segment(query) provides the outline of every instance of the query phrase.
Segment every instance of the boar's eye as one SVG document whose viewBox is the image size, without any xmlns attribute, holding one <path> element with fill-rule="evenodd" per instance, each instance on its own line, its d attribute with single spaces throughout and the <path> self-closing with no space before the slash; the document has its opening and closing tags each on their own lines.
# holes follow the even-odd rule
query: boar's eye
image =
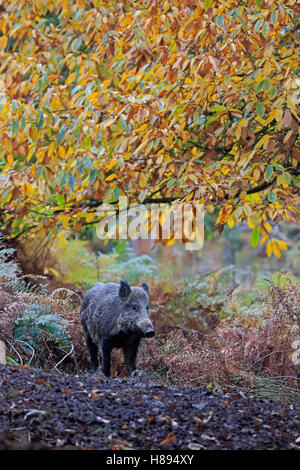
<svg viewBox="0 0 300 470">
<path fill-rule="evenodd" d="M 138 306 L 137 305 L 133 305 L 132 308 L 133 312 L 137 312 L 138 310 Z"/>
</svg>

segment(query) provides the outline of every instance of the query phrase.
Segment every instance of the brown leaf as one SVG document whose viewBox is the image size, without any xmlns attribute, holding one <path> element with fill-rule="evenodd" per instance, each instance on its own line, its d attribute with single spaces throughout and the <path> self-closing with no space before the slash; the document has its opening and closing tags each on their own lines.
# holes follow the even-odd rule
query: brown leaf
<svg viewBox="0 0 300 470">
<path fill-rule="evenodd" d="M 17 366 L 16 366 L 11 370 L 15 371 L 19 369 L 27 369 L 27 365 L 19 365 Z"/>
<path fill-rule="evenodd" d="M 209 54 L 208 59 L 209 61 L 213 67 L 214 71 L 217 73 L 219 70 L 219 65 L 218 63 L 219 61 L 210 55 Z"/>
<path fill-rule="evenodd" d="M 173 432 L 171 432 L 168 436 L 168 437 L 164 439 L 164 440 L 159 443 L 159 445 L 164 445 L 168 444 L 176 439 L 176 436 L 173 435 Z"/>
<path fill-rule="evenodd" d="M 42 378 L 38 378 L 37 380 L 36 378 L 36 383 L 38 383 L 45 384 L 46 386 L 47 382 L 46 380 Z"/>
<path fill-rule="evenodd" d="M 76 434 L 77 432 L 77 430 L 73 429 L 65 429 L 65 432 L 67 432 L 72 435 Z"/>
<path fill-rule="evenodd" d="M 292 116 L 291 112 L 287 110 L 288 111 L 285 111 L 283 118 L 284 123 L 285 127 L 289 127 L 291 125 L 292 121 Z"/>
<path fill-rule="evenodd" d="M 109 447 L 110 450 L 131 450 L 132 448 L 132 444 L 127 441 L 114 439 Z"/>
</svg>

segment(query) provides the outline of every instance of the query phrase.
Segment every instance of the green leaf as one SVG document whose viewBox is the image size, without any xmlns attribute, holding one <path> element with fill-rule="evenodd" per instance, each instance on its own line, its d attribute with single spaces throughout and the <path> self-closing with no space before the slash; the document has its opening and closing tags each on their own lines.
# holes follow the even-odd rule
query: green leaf
<svg viewBox="0 0 300 470">
<path fill-rule="evenodd" d="M 43 88 L 43 82 L 42 77 L 39 77 L 38 82 L 38 91 L 41 92 Z"/>
<path fill-rule="evenodd" d="M 277 163 L 273 163 L 272 166 L 276 169 L 280 171 L 284 171 L 284 169 L 283 165 Z"/>
<path fill-rule="evenodd" d="M 76 93 L 81 87 L 81 85 L 78 85 L 74 87 L 71 92 L 71 96 L 73 96 L 75 93 L 76 95 Z"/>
<path fill-rule="evenodd" d="M 57 204 L 60 206 L 66 205 L 65 204 L 65 199 L 63 195 L 58 195 L 54 196 L 56 197 Z"/>
<path fill-rule="evenodd" d="M 98 173 L 98 170 L 97 169 L 93 169 L 90 174 L 89 177 L 89 184 L 92 185 L 95 181 L 97 177 Z"/>
<path fill-rule="evenodd" d="M 257 84 L 256 91 L 257 93 L 260 92 L 263 87 L 264 84 L 264 80 L 261 80 L 258 85 Z"/>
<path fill-rule="evenodd" d="M 36 177 L 38 178 L 42 175 L 44 174 L 44 167 L 40 166 L 38 166 L 36 173 Z"/>
<path fill-rule="evenodd" d="M 211 111 L 215 112 L 222 111 L 226 111 L 226 107 L 222 105 L 216 105 L 212 107 L 211 110 Z"/>
<path fill-rule="evenodd" d="M 257 226 L 252 230 L 251 237 L 251 245 L 254 249 L 256 247 L 259 241 L 260 235 L 260 230 L 259 226 Z"/>
<path fill-rule="evenodd" d="M 130 132 L 131 128 L 131 127 L 122 116 L 121 119 L 121 124 L 124 130 L 128 133 Z"/>
<path fill-rule="evenodd" d="M 293 186 L 295 186 L 299 184 L 300 182 L 300 175 L 299 175 L 294 179 L 293 184 Z"/>
<path fill-rule="evenodd" d="M 22 130 L 24 130 L 26 126 L 26 120 L 24 115 L 22 115 L 21 120 L 21 124 Z"/>
<path fill-rule="evenodd" d="M 79 165 L 78 168 L 79 173 L 82 175 L 86 174 L 85 173 L 85 170 L 83 166 L 81 165 Z"/>
<path fill-rule="evenodd" d="M 87 149 L 91 147 L 91 138 L 92 137 L 88 136 L 85 141 L 85 148 Z"/>
<path fill-rule="evenodd" d="M 91 169 L 92 168 L 92 164 L 91 159 L 87 156 L 85 156 L 84 159 L 84 164 L 87 169 Z"/>
<path fill-rule="evenodd" d="M 75 178 L 73 174 L 70 174 L 69 177 L 69 184 L 71 191 L 73 191 L 75 186 Z"/>
<path fill-rule="evenodd" d="M 262 32 L 265 37 L 268 36 L 269 32 L 269 25 L 267 21 L 264 21 L 264 22 L 262 26 Z"/>
<path fill-rule="evenodd" d="M 263 103 L 261 102 L 257 102 L 256 105 L 256 111 L 259 117 L 263 118 L 265 111 L 265 107 Z"/>
<path fill-rule="evenodd" d="M 272 191 L 268 193 L 268 200 L 273 203 L 275 203 L 277 199 L 277 198 L 276 194 Z"/>
<path fill-rule="evenodd" d="M 255 25 L 255 29 L 254 27 L 255 32 L 258 32 L 263 22 L 263 19 L 261 18 L 259 18 Z"/>
<path fill-rule="evenodd" d="M 218 115 L 216 114 L 215 114 L 211 116 L 207 119 L 206 123 L 206 127 L 208 127 L 217 117 L 218 119 Z"/>
<path fill-rule="evenodd" d="M 204 7 L 206 12 L 208 10 L 212 2 L 212 0 L 205 0 Z"/>
<path fill-rule="evenodd" d="M 270 89 L 272 85 L 271 81 L 267 79 L 266 79 L 264 80 L 263 81 L 263 87 L 266 92 L 268 92 Z"/>
<path fill-rule="evenodd" d="M 167 183 L 167 187 L 170 188 L 174 183 L 175 185 L 175 183 L 177 180 L 177 178 L 173 178 Z"/>
<path fill-rule="evenodd" d="M 36 126 L 39 131 L 42 128 L 43 124 L 43 112 L 39 109 L 37 117 Z"/>
<path fill-rule="evenodd" d="M 272 24 L 276 24 L 277 22 L 277 15 L 278 17 L 277 12 L 277 10 L 275 10 L 272 12 L 271 19 Z"/>
<path fill-rule="evenodd" d="M 143 204 L 144 199 L 145 199 L 147 194 L 149 190 L 147 189 L 143 190 L 142 190 L 138 197 L 138 198 L 141 204 L 142 202 Z"/>
<path fill-rule="evenodd" d="M 198 111 L 195 111 L 193 115 L 193 118 L 195 123 L 200 125 L 201 123 L 200 119 L 200 115 L 199 115 Z"/>
<path fill-rule="evenodd" d="M 18 119 L 14 119 L 12 125 L 12 133 L 15 134 L 17 133 L 19 126 L 19 121 Z"/>
<path fill-rule="evenodd" d="M 72 47 L 73 51 L 78 50 L 80 47 L 82 42 L 81 37 L 77 37 L 75 41 L 74 42 Z"/>
<path fill-rule="evenodd" d="M 272 176 L 273 172 L 273 166 L 269 165 L 268 165 L 265 171 L 265 172 L 264 176 L 266 181 L 269 181 Z"/>
<path fill-rule="evenodd" d="M 223 15 L 219 15 L 216 19 L 216 22 L 219 27 L 222 27 L 224 21 L 224 17 Z"/>
<path fill-rule="evenodd" d="M 248 216 L 251 216 L 252 214 L 251 208 L 246 204 L 243 205 L 243 209 L 244 213 Z"/>
<path fill-rule="evenodd" d="M 59 144 L 62 140 L 65 134 L 65 128 L 61 128 L 58 133 L 57 141 Z"/>
<path fill-rule="evenodd" d="M 253 106 L 254 103 L 249 103 L 245 108 L 245 116 L 247 116 L 247 115 L 251 110 Z"/>
<path fill-rule="evenodd" d="M 68 173 L 66 172 L 64 172 L 62 178 L 61 183 L 61 187 L 64 187 L 68 179 Z"/>
<path fill-rule="evenodd" d="M 270 89 L 269 94 L 269 98 L 272 99 L 277 96 L 277 88 L 274 86 Z"/>
</svg>

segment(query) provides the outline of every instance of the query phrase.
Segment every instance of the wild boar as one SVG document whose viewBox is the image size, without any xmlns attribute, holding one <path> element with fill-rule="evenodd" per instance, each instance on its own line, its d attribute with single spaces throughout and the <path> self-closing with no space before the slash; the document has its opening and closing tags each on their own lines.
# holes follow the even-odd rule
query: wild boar
<svg viewBox="0 0 300 470">
<path fill-rule="evenodd" d="M 120 284 L 112 283 L 105 284 L 100 282 L 96 283 L 93 288 L 89 289 L 84 295 L 80 313 L 80 317 L 86 343 L 90 356 L 90 361 L 92 373 L 96 373 L 99 364 L 98 359 L 98 346 L 101 350 L 102 360 L 102 371 L 108 378 L 110 374 L 111 358 L 111 352 L 113 348 L 122 348 L 124 352 L 128 373 L 131 374 L 136 370 L 136 358 L 140 342 L 143 337 L 151 337 L 155 334 L 153 326 L 148 314 L 149 302 L 149 289 L 147 284 L 143 282 L 141 287 L 134 286 L 130 287 L 126 281 L 121 280 Z"/>
</svg>

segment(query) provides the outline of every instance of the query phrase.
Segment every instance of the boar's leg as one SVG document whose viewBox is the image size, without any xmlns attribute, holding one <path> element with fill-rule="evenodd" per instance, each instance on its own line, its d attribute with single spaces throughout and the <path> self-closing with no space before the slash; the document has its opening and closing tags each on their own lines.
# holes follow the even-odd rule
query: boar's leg
<svg viewBox="0 0 300 470">
<path fill-rule="evenodd" d="M 96 373 L 99 364 L 98 359 L 98 349 L 97 345 L 93 342 L 88 332 L 85 332 L 85 339 L 88 351 L 89 351 L 90 357 L 90 362 L 92 373 Z"/>
<path fill-rule="evenodd" d="M 103 339 L 101 343 L 102 363 L 102 371 L 108 378 L 110 375 L 111 355 L 112 348 L 111 341 Z"/>
<path fill-rule="evenodd" d="M 136 370 L 136 359 L 140 340 L 138 340 L 133 343 L 129 345 L 123 346 L 123 349 L 128 372 L 130 374 Z"/>
</svg>

